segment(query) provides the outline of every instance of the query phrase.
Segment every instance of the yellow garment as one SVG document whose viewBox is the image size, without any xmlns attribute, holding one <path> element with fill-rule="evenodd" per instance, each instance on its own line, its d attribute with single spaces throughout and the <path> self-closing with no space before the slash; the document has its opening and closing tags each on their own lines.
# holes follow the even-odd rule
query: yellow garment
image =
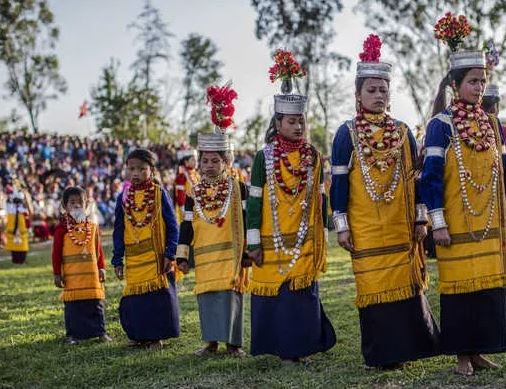
<svg viewBox="0 0 506 389">
<path fill-rule="evenodd" d="M 92 224 L 91 239 L 85 247 L 74 244 L 67 232 L 64 236 L 62 254 L 62 274 L 65 286 L 63 291 L 60 296 L 60 299 L 65 302 L 80 300 L 95 299 L 105 299 L 104 285 L 99 281 L 99 273 L 97 263 L 99 252 L 98 241 L 98 230 L 96 224 Z M 77 239 L 84 240 L 87 232 L 74 232 Z"/>
<path fill-rule="evenodd" d="M 292 258 L 282 253 L 274 252 L 272 211 L 269 200 L 267 182 L 264 186 L 263 191 L 262 222 L 260 230 L 263 255 L 263 263 L 262 267 L 253 266 L 252 277 L 249 290 L 252 294 L 264 296 L 277 296 L 282 284 L 288 281 L 290 290 L 298 290 L 308 287 L 319 277 L 320 273 L 326 271 L 326 247 L 324 229 L 322 217 L 322 205 L 320 188 L 321 172 L 321 158 L 318 154 L 316 166 L 314 168 L 314 183 L 308 206 L 310 206 L 308 223 L 309 227 L 305 240 L 301 248 L 301 254 L 295 265 L 285 274 L 281 274 L 278 270 L 280 265 L 286 270 Z M 290 249 L 294 247 L 297 233 L 302 216 L 301 202 L 305 199 L 307 187 L 295 197 L 285 194 L 276 184 L 275 189 L 279 202 L 278 209 L 280 228 L 282 232 L 286 247 Z M 290 188 L 299 183 L 299 178 L 289 173 L 285 166 L 281 163 L 281 172 L 283 180 Z M 298 150 L 288 153 L 288 158 L 292 166 L 300 166 L 300 154 Z"/>
<path fill-rule="evenodd" d="M 166 275 L 163 271 L 166 229 L 162 214 L 161 190 L 159 186 L 155 184 L 155 198 L 153 215 L 151 221 L 148 225 L 141 228 L 134 227 L 129 221 L 125 211 L 124 221 L 125 229 L 124 233 L 125 249 L 125 264 L 126 268 L 125 273 L 126 284 L 123 293 L 124 296 L 142 294 L 168 287 L 168 280 Z M 140 212 L 132 211 L 136 220 L 143 220 L 148 210 L 145 209 Z M 135 202 L 140 205 L 143 199 L 144 191 L 135 191 Z"/>
<path fill-rule="evenodd" d="M 215 224 L 210 224 L 199 217 L 198 213 L 194 210 L 193 226 L 194 236 L 193 242 L 195 263 L 195 277 L 196 285 L 194 291 L 197 294 L 214 291 L 234 290 L 243 293 L 245 288 L 247 280 L 247 269 L 241 267 L 241 262 L 245 244 L 241 194 L 239 183 L 233 179 L 233 191 L 230 205 L 223 224 L 220 228 Z M 208 217 L 215 217 L 220 211 L 219 209 L 211 212 L 205 212 Z"/>
<path fill-rule="evenodd" d="M 402 125 L 403 135 L 401 179 L 391 202 L 373 202 L 366 190 L 357 155 L 353 152 L 353 163 L 349 175 L 349 197 L 348 214 L 353 243 L 355 249 L 351 256 L 357 291 L 356 306 L 361 308 L 369 305 L 403 300 L 413 297 L 426 286 L 424 257 L 420 245 L 415 242 L 414 233 L 415 211 L 415 177 L 406 126 Z M 371 177 L 378 183 L 388 185 L 393 175 L 394 164 L 382 173 L 376 168 L 370 168 Z M 376 141 L 382 138 L 384 130 L 379 128 L 373 135 Z M 353 129 L 352 140 L 356 136 Z"/>
<path fill-rule="evenodd" d="M 505 252 L 505 216 L 504 209 L 505 201 L 500 136 L 495 118 L 493 122 L 496 135 L 500 167 L 496 210 L 493 219 L 490 231 L 486 239 L 478 242 L 473 240 L 469 231 L 473 231 L 476 237 L 481 238 L 483 233 L 489 213 L 488 207 L 481 216 L 476 217 L 464 212 L 460 189 L 458 167 L 453 146 L 448 150 L 444 174 L 444 194 L 445 216 L 451 238 L 451 245 L 447 247 L 436 246 L 436 251 L 438 262 L 440 285 L 440 293 L 445 294 L 456 294 L 472 292 L 504 286 L 506 253 Z M 480 152 L 475 152 L 461 142 L 465 168 L 470 171 L 474 180 L 479 184 L 489 182 L 491 177 L 492 165 L 494 158 L 492 149 Z M 491 185 L 480 194 L 468 184 L 467 191 L 470 204 L 477 210 L 483 209 L 487 203 L 492 190 Z M 477 122 L 472 122 L 473 130 L 477 129 Z"/>
<path fill-rule="evenodd" d="M 29 250 L 29 239 L 28 230 L 26 226 L 25 219 L 25 214 L 21 212 L 16 215 L 16 213 L 7 213 L 6 236 L 6 242 L 5 249 L 9 251 L 26 252 Z M 17 216 L 18 222 L 17 230 L 18 231 L 14 232 L 16 221 Z"/>
</svg>

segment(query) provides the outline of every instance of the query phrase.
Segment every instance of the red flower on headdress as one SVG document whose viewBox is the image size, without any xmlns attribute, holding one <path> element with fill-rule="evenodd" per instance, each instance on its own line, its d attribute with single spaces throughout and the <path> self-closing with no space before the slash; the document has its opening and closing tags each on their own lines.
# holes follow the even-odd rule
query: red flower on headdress
<svg viewBox="0 0 506 389">
<path fill-rule="evenodd" d="M 366 39 L 363 44 L 363 52 L 359 54 L 359 57 L 362 62 L 379 62 L 381 55 L 381 48 L 382 44 L 381 40 L 379 36 L 374 34 L 370 34 Z"/>
<path fill-rule="evenodd" d="M 305 76 L 306 72 L 302 69 L 301 65 L 297 62 L 292 52 L 286 50 L 278 49 L 273 56 L 275 63 L 269 70 L 269 77 L 272 83 L 278 79 L 284 80 L 288 80 L 292 78 L 301 78 Z"/>
<path fill-rule="evenodd" d="M 216 86 L 210 86 L 207 90 L 207 101 L 211 106 L 211 119 L 214 125 L 215 125 L 221 129 L 225 129 L 233 125 L 233 116 L 235 109 L 233 102 L 238 96 L 235 90 L 230 87 L 230 83 L 228 83 L 222 87 Z"/>
<path fill-rule="evenodd" d="M 435 38 L 441 40 L 448 45 L 451 51 L 457 51 L 459 47 L 467 36 L 471 34 L 472 28 L 467 19 L 463 14 L 458 16 L 448 11 L 441 19 L 439 19 L 434 28 L 434 32 Z"/>
</svg>

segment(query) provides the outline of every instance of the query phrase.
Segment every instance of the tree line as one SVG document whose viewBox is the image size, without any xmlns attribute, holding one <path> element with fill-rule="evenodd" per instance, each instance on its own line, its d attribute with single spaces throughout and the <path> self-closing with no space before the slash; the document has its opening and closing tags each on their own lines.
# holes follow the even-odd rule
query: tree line
<svg viewBox="0 0 506 389">
<path fill-rule="evenodd" d="M 106 129 L 118 138 L 169 140 L 177 135 L 189 136 L 198 132 L 211 130 L 205 103 L 205 90 L 207 86 L 222 80 L 222 63 L 217 45 L 209 38 L 192 32 L 175 47 L 174 37 L 159 10 L 147 0 L 137 18 L 126 27 L 135 33 L 136 57 L 130 66 L 131 76 L 125 84 L 119 80 L 120 61 L 113 57 L 103 68 L 98 79 L 91 88 L 91 112 L 99 130 Z M 335 18 L 343 9 L 343 0 L 250 0 L 256 16 L 254 33 L 257 39 L 265 41 L 272 52 L 281 47 L 292 50 L 307 73 L 307 77 L 295 83 L 298 90 L 309 96 L 308 115 L 312 140 L 326 153 L 330 142 L 331 124 L 353 101 L 353 84 L 343 82 L 351 79 L 353 60 L 330 48 L 336 33 L 345 34 L 335 23 Z M 443 76 L 447 69 L 447 52 L 433 38 L 433 24 L 447 10 L 465 13 L 475 30 L 470 45 L 475 47 L 492 38 L 501 52 L 506 47 L 506 0 L 487 2 L 475 0 L 364 0 L 357 3 L 354 11 L 365 16 L 366 26 L 379 34 L 390 51 L 395 64 L 422 123 L 428 119 L 432 97 L 437 86 L 434 80 Z M 67 85 L 61 74 L 55 49 L 60 33 L 47 0 L 0 0 L 0 60 L 7 72 L 7 88 L 10 98 L 16 99 L 26 113 L 33 131 L 39 131 L 38 118 L 49 103 L 66 92 Z M 267 123 L 260 109 L 242 125 L 244 143 L 257 150 Z M 157 65 L 167 67 L 174 59 L 175 51 L 182 69 L 181 80 L 158 79 Z M 496 71 L 496 82 L 502 79 L 506 67 L 503 62 Z M 0 129 L 8 124 L 6 119 L 0 121 Z"/>
</svg>

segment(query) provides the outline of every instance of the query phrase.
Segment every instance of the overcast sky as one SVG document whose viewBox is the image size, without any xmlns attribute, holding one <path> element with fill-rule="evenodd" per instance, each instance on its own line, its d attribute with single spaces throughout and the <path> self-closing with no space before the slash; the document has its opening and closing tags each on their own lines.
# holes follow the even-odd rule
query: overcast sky
<svg viewBox="0 0 506 389">
<path fill-rule="evenodd" d="M 131 78 L 130 64 L 134 61 L 136 49 L 133 42 L 134 32 L 126 28 L 141 11 L 144 4 L 144 0 L 49 0 L 50 6 L 55 15 L 55 22 L 60 28 L 60 37 L 57 48 L 62 74 L 68 82 L 68 92 L 55 101 L 51 101 L 40 117 L 40 128 L 44 130 L 85 135 L 95 129 L 91 118 L 78 120 L 78 108 L 85 99 L 90 100 L 90 87 L 97 83 L 102 68 L 113 56 L 121 62 L 120 73 L 123 83 Z M 257 101 L 261 101 L 262 110 L 266 114 L 270 113 L 272 95 L 278 91 L 279 85 L 271 84 L 268 78 L 268 69 L 272 62 L 266 42 L 257 40 L 254 34 L 255 13 L 249 0 L 153 0 L 152 4 L 159 9 L 170 30 L 175 36 L 171 41 L 171 51 L 172 59 L 169 64 L 157 67 L 157 77 L 168 85 L 174 80 L 180 78 L 179 54 L 181 41 L 190 33 L 196 32 L 212 39 L 219 48 L 218 57 L 224 64 L 222 71 L 225 79 L 232 79 L 240 97 L 237 103 L 236 123 L 240 124 L 257 109 Z M 352 13 L 357 0 L 344 0 L 344 11 L 336 16 L 334 23 L 337 34 L 332 46 L 337 51 L 352 58 L 353 66 L 348 80 L 343 80 L 343 85 L 349 85 L 353 78 L 357 59 L 364 39 L 370 32 L 364 26 L 363 16 Z M 416 113 L 408 97 L 400 92 L 402 86 L 399 80 L 394 80 L 392 86 L 392 110 L 395 116 L 412 126 L 416 124 Z M 12 99 L 1 99 L 0 104 L 0 116 L 6 116 L 16 104 Z M 5 96 L 5 70 L 0 63 L 1 96 Z M 386 52 L 382 59 L 393 62 Z M 18 113 L 25 114 L 20 106 Z M 331 123 L 335 128 L 340 123 Z"/>
</svg>

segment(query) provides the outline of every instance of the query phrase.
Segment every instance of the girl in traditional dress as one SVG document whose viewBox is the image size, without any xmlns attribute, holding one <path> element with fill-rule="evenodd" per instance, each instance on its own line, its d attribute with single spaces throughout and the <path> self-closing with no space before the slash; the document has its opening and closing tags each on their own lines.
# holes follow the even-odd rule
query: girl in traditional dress
<svg viewBox="0 0 506 389">
<path fill-rule="evenodd" d="M 114 250 L 112 261 L 117 277 L 126 281 L 119 309 L 121 324 L 130 340 L 130 345 L 137 346 L 141 345 L 157 349 L 162 347 L 161 340 L 179 336 L 179 312 L 174 273 L 178 230 L 172 206 L 167 194 L 153 178 L 156 164 L 156 155 L 147 149 L 135 149 L 127 156 L 126 164 L 128 181 L 117 201 L 113 236 Z"/>
<path fill-rule="evenodd" d="M 427 300 L 423 292 L 426 286 L 426 279 L 423 249 L 421 243 L 426 234 L 426 215 L 424 206 L 417 197 L 415 188 L 417 148 L 414 136 L 405 124 L 391 117 L 388 112 L 391 65 L 379 61 L 381 42 L 378 36 L 371 34 L 364 43 L 364 50 L 357 65 L 356 88 L 357 113 L 355 118 L 341 125 L 334 138 L 332 154 L 332 170 L 331 203 L 339 245 L 351 253 L 357 291 L 356 304 L 359 310 L 362 351 L 366 366 L 388 368 L 399 366 L 403 362 L 436 355 L 438 351 L 438 329 L 435 323 Z"/>
<path fill-rule="evenodd" d="M 285 360 L 297 361 L 303 357 L 332 348 L 336 341 L 334 329 L 326 316 L 319 298 L 318 278 L 326 269 L 326 229 L 327 217 L 321 155 L 306 139 L 306 121 L 305 116 L 306 96 L 291 94 L 291 77 L 302 76 L 302 71 L 290 52 L 279 50 L 275 55 L 276 64 L 271 68 L 271 80 L 283 78 L 282 90 L 284 94 L 275 96 L 274 115 L 266 135 L 266 147 L 258 152 L 253 163 L 250 193 L 247 210 L 248 226 L 247 240 L 249 253 L 254 262 L 250 283 L 251 299 L 251 351 L 252 355 L 269 354 L 275 355 Z"/>
<path fill-rule="evenodd" d="M 439 271 L 441 346 L 443 354 L 457 355 L 456 374 L 472 375 L 476 369 L 499 367 L 494 363 L 481 354 L 505 352 L 506 348 L 506 307 L 505 268 L 506 260 L 505 243 L 504 147 L 501 138 L 501 127 L 496 118 L 485 113 L 480 105 L 487 81 L 485 55 L 480 51 L 458 51 L 459 44 L 470 31 L 466 18 L 448 13 L 436 24 L 436 36 L 447 42 L 451 49 L 449 74 L 442 81 L 434 104 L 433 117 L 428 124 L 425 142 L 426 155 L 422 176 L 422 194 L 431 218 Z M 446 106 L 445 97 L 446 87 L 452 87 L 454 95 L 450 105 Z M 451 35 L 452 30 L 457 34 L 457 38 Z"/>
<path fill-rule="evenodd" d="M 79 187 L 69 187 L 63 192 L 62 205 L 64 212 L 55 230 L 52 253 L 52 261 L 55 287 L 64 288 L 60 297 L 64 304 L 64 313 L 67 343 L 76 344 L 81 340 L 97 337 L 104 341 L 112 340 L 106 333 L 105 322 L 104 303 L 105 295 L 104 284 L 106 275 L 105 270 L 105 259 L 98 225 L 92 222 L 85 212 L 87 204 L 85 190 Z"/>
<path fill-rule="evenodd" d="M 213 121 L 217 129 L 215 134 L 198 134 L 199 170 L 200 181 L 192 187 L 191 195 L 187 196 L 184 210 L 184 220 L 181 227 L 177 256 L 178 265 L 186 273 L 188 269 L 188 257 L 190 244 L 194 248 L 195 268 L 195 292 L 197 296 L 202 339 L 207 342 L 206 346 L 196 351 L 196 355 L 209 355 L 216 354 L 219 342 L 225 342 L 228 355 L 243 357 L 246 353 L 242 350 L 243 332 L 243 294 L 247 279 L 246 266 L 250 265 L 245 250 L 245 218 L 244 211 L 246 196 L 246 186 L 233 178 L 228 172 L 231 147 L 229 136 L 223 132 L 233 123 L 229 119 L 234 109 L 232 101 L 238 96 L 229 86 L 217 87 L 208 88 L 208 99 L 213 105 Z M 221 114 L 224 109 L 227 114 Z"/>
<path fill-rule="evenodd" d="M 27 192 L 22 190 L 15 189 L 7 196 L 6 209 L 7 220 L 6 225 L 6 240 L 5 249 L 11 252 L 12 263 L 17 264 L 24 264 L 29 250 L 29 230 L 31 221 L 30 217 L 32 213 L 30 209 L 31 204 L 29 196 Z"/>
</svg>

